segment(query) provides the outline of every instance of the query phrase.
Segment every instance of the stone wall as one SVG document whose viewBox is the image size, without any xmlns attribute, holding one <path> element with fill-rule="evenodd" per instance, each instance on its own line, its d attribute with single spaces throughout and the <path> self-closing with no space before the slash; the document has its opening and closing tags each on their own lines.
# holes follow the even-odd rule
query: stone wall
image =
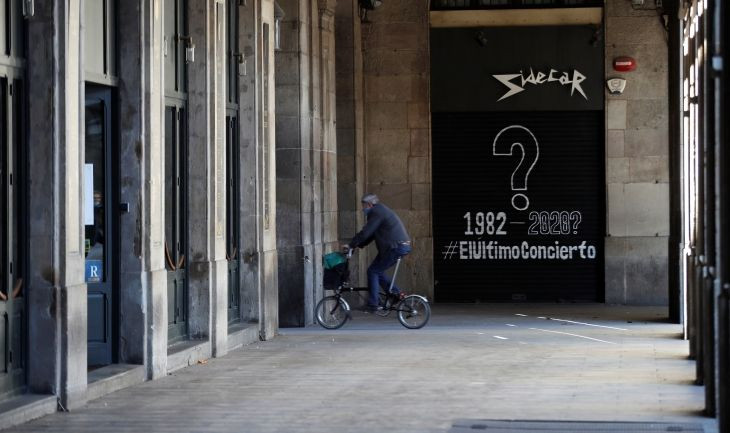
<svg viewBox="0 0 730 433">
<path fill-rule="evenodd" d="M 667 265 L 669 222 L 668 99 L 668 51 L 667 36 L 655 10 L 635 10 L 627 0 L 607 0 L 606 5 L 606 78 L 621 76 L 628 81 L 623 95 L 606 95 L 606 158 L 607 210 L 606 265 L 606 303 L 666 305 L 668 301 L 668 270 Z M 620 73 L 613 71 L 612 62 L 616 56 L 632 56 L 639 65 L 634 72 Z M 654 2 L 649 0 L 644 7 L 654 7 Z"/>
<path fill-rule="evenodd" d="M 654 9 L 634 10 L 628 0 L 609 0 L 605 6 L 606 77 L 623 76 L 629 81 L 624 95 L 606 95 L 606 150 L 607 224 L 605 277 L 607 303 L 666 305 L 667 301 L 668 185 L 667 45 L 665 32 Z M 428 3 L 411 0 L 393 0 L 368 13 L 366 22 L 361 23 L 364 85 L 365 190 L 376 193 L 400 214 L 414 240 L 414 252 L 406 261 L 406 271 L 399 280 L 406 287 L 429 295 L 433 294 L 432 264 L 430 143 L 428 82 L 429 78 Z M 355 185 L 340 183 L 341 215 L 349 215 L 340 224 L 340 234 L 344 238 L 356 223 L 352 216 L 357 206 L 342 200 L 343 195 L 352 196 Z M 621 55 L 633 56 L 638 62 L 638 70 L 623 74 L 614 72 L 611 65 L 613 58 Z M 341 126 L 340 136 L 348 140 L 358 130 Z M 356 167 L 357 158 L 341 156 L 339 162 Z M 651 0 L 645 7 L 654 7 Z"/>
<path fill-rule="evenodd" d="M 366 190 L 378 195 L 383 203 L 395 210 L 401 217 L 413 241 L 413 251 L 403 263 L 396 283 L 407 290 L 433 297 L 433 262 L 431 218 L 431 184 L 429 86 L 429 26 L 428 3 L 420 0 L 391 0 L 367 14 L 367 21 L 362 23 L 362 38 L 365 111 L 364 115 Z M 371 246 L 369 253 L 372 258 L 376 251 Z"/>
</svg>

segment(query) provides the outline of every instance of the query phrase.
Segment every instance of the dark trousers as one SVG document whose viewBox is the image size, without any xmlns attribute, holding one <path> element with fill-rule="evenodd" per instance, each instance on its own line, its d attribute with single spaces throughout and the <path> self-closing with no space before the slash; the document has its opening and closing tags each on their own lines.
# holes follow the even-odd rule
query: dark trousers
<svg viewBox="0 0 730 433">
<path fill-rule="evenodd" d="M 397 247 L 384 252 L 379 252 L 367 270 L 368 283 L 370 294 L 368 302 L 370 306 L 377 306 L 379 303 L 379 290 L 381 286 L 387 292 L 391 284 L 391 279 L 384 272 L 397 263 L 397 260 L 411 252 L 411 246 L 406 244 L 402 244 Z M 396 294 L 400 294 L 400 289 L 393 284 L 392 293 Z"/>
</svg>

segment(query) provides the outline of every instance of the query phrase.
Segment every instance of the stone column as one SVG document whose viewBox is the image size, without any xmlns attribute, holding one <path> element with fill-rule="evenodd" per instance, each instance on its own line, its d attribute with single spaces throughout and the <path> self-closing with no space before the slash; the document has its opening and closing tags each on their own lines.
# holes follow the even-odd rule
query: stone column
<svg viewBox="0 0 730 433">
<path fill-rule="evenodd" d="M 319 244 L 315 249 L 313 263 L 314 267 L 313 296 L 307 323 L 313 322 L 313 308 L 323 296 L 322 283 L 323 278 L 322 257 L 323 253 L 338 249 L 337 214 L 337 170 L 336 111 L 335 36 L 335 18 L 336 0 L 318 0 L 320 56 L 320 104 L 321 144 L 314 147 L 319 154 L 315 156 L 320 162 L 320 177 L 318 181 L 321 193 L 319 215 L 317 220 L 321 221 Z"/>
<path fill-rule="evenodd" d="M 335 32 L 336 40 L 336 112 L 337 172 L 338 236 L 342 243 L 348 242 L 365 221 L 360 208 L 360 199 L 363 195 L 366 181 L 365 174 L 363 115 L 363 63 L 361 25 L 359 15 L 359 5 L 357 0 L 337 0 Z M 359 285 L 366 285 L 364 270 L 367 263 L 365 254 L 357 254 L 351 261 L 351 280 Z"/>
<path fill-rule="evenodd" d="M 301 326 L 305 324 L 305 293 L 312 293 L 312 280 L 311 251 L 305 251 L 305 247 L 311 244 L 311 158 L 310 153 L 313 129 L 312 117 L 314 109 L 311 105 L 311 62 L 310 31 L 311 1 L 286 0 L 279 3 L 285 14 L 281 27 L 281 48 L 276 55 L 276 89 L 277 107 L 276 118 L 277 140 L 276 144 L 277 164 L 277 176 L 276 180 L 277 196 L 278 253 L 279 269 L 279 315 L 282 326 Z"/>
<path fill-rule="evenodd" d="M 188 65 L 189 112 L 188 117 L 189 124 L 188 165 L 189 183 L 188 200 L 189 252 L 189 330 L 191 338 L 203 339 L 210 338 L 214 356 L 226 353 L 227 341 L 227 263 L 225 257 L 225 149 L 224 145 L 225 129 L 225 71 L 223 67 L 225 42 L 224 34 L 225 16 L 224 6 L 215 0 L 189 2 L 189 32 L 195 46 L 195 61 Z"/>
<path fill-rule="evenodd" d="M 243 58 L 238 70 L 239 80 L 240 128 L 239 132 L 240 154 L 240 219 L 239 224 L 241 236 L 241 313 L 243 322 L 259 321 L 259 311 L 261 280 L 259 259 L 261 255 L 262 229 L 260 210 L 260 197 L 257 190 L 260 180 L 258 141 L 258 125 L 257 94 L 258 84 L 257 75 L 259 70 L 257 60 L 259 53 L 257 49 L 260 24 L 257 3 L 251 2 L 244 6 L 239 6 L 239 45 Z"/>
<path fill-rule="evenodd" d="M 149 380 L 166 376 L 167 340 L 167 275 L 164 262 L 163 157 L 164 108 L 162 102 L 162 0 L 136 0 L 118 3 L 117 19 L 120 34 L 129 36 L 118 38 L 119 66 L 119 109 L 120 135 L 119 152 L 120 202 L 129 204 L 129 213 L 119 215 L 120 300 L 120 363 L 145 364 Z"/>
<path fill-rule="evenodd" d="M 226 150 L 225 146 L 226 134 L 226 36 L 226 19 L 227 13 L 225 3 L 217 0 L 212 0 L 214 12 L 212 50 L 215 61 L 212 65 L 213 86 L 214 92 L 211 96 L 213 100 L 213 145 L 214 175 L 211 181 L 213 190 L 212 199 L 214 237 L 210 239 L 214 259 L 213 264 L 214 273 L 211 300 L 212 309 L 211 316 L 211 339 L 213 356 L 219 357 L 227 354 L 228 320 L 228 261 L 226 257 L 226 236 L 225 232 L 226 224 Z"/>
<path fill-rule="evenodd" d="M 257 91 L 259 96 L 257 105 L 258 121 L 258 168 L 260 175 L 257 188 L 260 199 L 259 204 L 261 211 L 259 220 L 262 226 L 260 271 L 261 279 L 259 310 L 260 338 L 265 339 L 274 338 L 279 326 L 279 295 L 277 240 L 277 211 L 276 204 L 277 192 L 276 175 L 277 171 L 275 145 L 277 132 L 275 128 L 276 113 L 275 86 L 274 37 L 274 0 L 261 0 L 259 14 L 259 26 L 268 25 L 269 30 L 268 41 L 264 44 L 260 35 L 258 41 L 257 74 Z M 268 101 L 268 107 L 263 106 L 264 93 Z M 268 133 L 264 135 L 264 125 L 268 125 Z M 268 46 L 268 53 L 264 54 L 264 46 Z M 256 31 L 262 34 L 260 26 Z M 264 69 L 264 61 L 268 62 Z"/>
<path fill-rule="evenodd" d="M 84 238 L 81 212 L 83 195 L 81 178 L 84 156 L 80 134 L 82 119 L 80 110 L 84 103 L 82 80 L 80 73 L 80 1 L 59 2 L 44 0 L 35 3 L 35 15 L 28 23 L 29 45 L 28 55 L 29 147 L 29 214 L 31 218 L 29 233 L 33 259 L 29 264 L 28 313 L 28 339 L 33 350 L 28 360 L 28 384 L 31 392 L 57 394 L 61 405 L 68 410 L 85 404 L 87 380 L 87 293 L 85 281 Z"/>
<path fill-rule="evenodd" d="M 321 258 L 324 251 L 336 244 L 336 163 L 334 91 L 334 1 L 315 1 L 299 2 L 291 0 L 280 3 L 286 15 L 282 27 L 282 49 L 277 54 L 277 178 L 277 202 L 280 298 L 280 320 L 284 326 L 302 326 L 313 322 L 314 307 L 321 294 L 322 267 Z"/>
</svg>

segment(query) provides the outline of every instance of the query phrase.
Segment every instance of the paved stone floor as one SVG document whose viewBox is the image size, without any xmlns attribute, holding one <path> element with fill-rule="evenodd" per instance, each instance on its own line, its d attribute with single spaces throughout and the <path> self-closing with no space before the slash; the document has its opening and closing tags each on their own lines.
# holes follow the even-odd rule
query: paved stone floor
<svg viewBox="0 0 730 433">
<path fill-rule="evenodd" d="M 664 309 L 557 304 L 553 305 L 496 305 L 436 306 L 430 324 L 422 330 L 410 331 L 400 326 L 395 317 L 382 318 L 360 314 L 338 331 L 327 331 L 315 326 L 302 329 L 284 329 L 274 341 L 258 343 L 163 378 L 108 395 L 72 413 L 58 413 L 10 430 L 20 432 L 267 432 L 446 432 L 456 419 L 606 420 L 691 422 L 704 424 L 706 432 L 716 432 L 715 421 L 701 416 L 704 388 L 693 385 L 694 363 L 687 360 L 688 343 L 679 339 L 680 326 L 663 323 Z"/>
</svg>

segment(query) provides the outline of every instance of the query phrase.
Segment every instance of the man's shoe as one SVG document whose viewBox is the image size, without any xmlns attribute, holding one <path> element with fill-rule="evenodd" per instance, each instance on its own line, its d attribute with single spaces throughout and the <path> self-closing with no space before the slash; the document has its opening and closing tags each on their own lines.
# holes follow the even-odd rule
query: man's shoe
<svg viewBox="0 0 730 433">
<path fill-rule="evenodd" d="M 406 296 L 406 294 L 402 292 L 398 292 L 400 293 L 391 293 L 390 297 L 393 301 L 394 303 L 402 301 Z"/>
<path fill-rule="evenodd" d="M 375 306 L 371 305 L 367 304 L 369 305 L 364 305 L 360 310 L 366 313 L 373 313 L 382 310 L 382 307 L 380 306 Z"/>
</svg>

